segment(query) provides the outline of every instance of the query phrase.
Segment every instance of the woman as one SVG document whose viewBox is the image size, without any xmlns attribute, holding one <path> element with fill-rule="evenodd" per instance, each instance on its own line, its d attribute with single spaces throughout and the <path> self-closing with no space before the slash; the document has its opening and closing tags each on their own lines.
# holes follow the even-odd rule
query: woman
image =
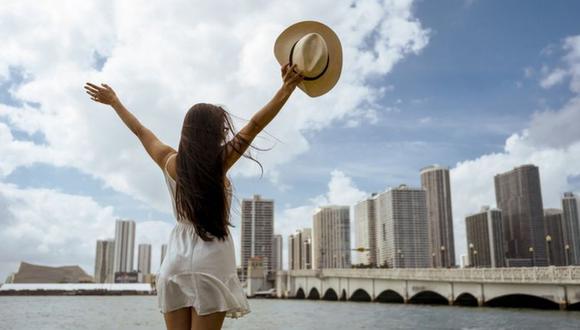
<svg viewBox="0 0 580 330">
<path fill-rule="evenodd" d="M 227 172 L 244 153 L 257 134 L 277 115 L 303 77 L 296 69 L 296 65 L 285 64 L 281 69 L 283 81 L 282 85 L 270 102 L 255 114 L 249 122 L 228 142 L 228 131 L 233 131 L 229 114 L 221 107 L 209 104 L 195 104 L 185 115 L 178 151 L 162 142 L 133 115 L 122 104 L 111 87 L 105 84 L 97 85 L 88 82 L 84 87 L 92 100 L 111 106 L 126 125 L 139 139 L 154 162 L 162 169 L 171 195 L 177 223 L 171 233 L 166 256 L 161 266 L 156 280 L 159 305 L 168 329 L 220 329 L 225 317 L 239 317 L 249 312 L 249 307 L 237 275 L 233 242 L 228 228 L 231 193 L 231 184 L 226 176 Z"/>
</svg>

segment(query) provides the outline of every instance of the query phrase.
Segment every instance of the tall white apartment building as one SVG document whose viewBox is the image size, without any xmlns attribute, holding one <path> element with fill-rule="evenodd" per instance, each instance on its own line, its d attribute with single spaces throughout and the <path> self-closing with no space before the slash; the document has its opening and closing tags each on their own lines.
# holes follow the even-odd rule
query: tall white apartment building
<svg viewBox="0 0 580 330">
<path fill-rule="evenodd" d="M 241 222 L 241 246 L 240 248 L 242 268 L 244 279 L 247 273 L 248 263 L 249 258 L 254 257 L 261 257 L 263 262 L 263 267 L 268 271 L 273 270 L 272 259 L 273 259 L 272 252 L 274 212 L 274 199 L 264 199 L 259 195 L 255 195 L 250 199 L 242 199 Z"/>
<path fill-rule="evenodd" d="M 351 268 L 350 223 L 349 206 L 342 206 L 332 205 L 319 208 L 314 214 L 313 219 L 312 241 L 313 263 L 313 269 L 334 268 Z"/>
<path fill-rule="evenodd" d="M 360 252 L 356 252 L 357 260 L 357 264 L 373 265 L 377 265 L 376 230 L 376 213 L 375 209 L 377 193 L 373 193 L 370 197 L 355 204 L 354 209 L 355 243 L 355 248 L 362 248 L 366 250 Z"/>
<path fill-rule="evenodd" d="M 133 271 L 133 263 L 135 239 L 135 222 L 131 220 L 117 220 L 115 230 L 115 249 L 114 268 L 114 272 L 129 272 Z"/>
<path fill-rule="evenodd" d="M 112 240 L 97 240 L 96 250 L 95 265 L 95 283 L 114 283 L 114 274 L 113 272 L 115 252 L 115 241 L 111 239 Z"/>
</svg>

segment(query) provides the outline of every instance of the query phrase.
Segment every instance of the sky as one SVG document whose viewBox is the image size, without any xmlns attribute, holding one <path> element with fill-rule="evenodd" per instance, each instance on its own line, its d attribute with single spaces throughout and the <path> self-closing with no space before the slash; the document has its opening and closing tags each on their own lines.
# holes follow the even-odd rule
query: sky
<svg viewBox="0 0 580 330">
<path fill-rule="evenodd" d="M 234 185 L 233 236 L 238 249 L 240 236 L 239 202 L 256 194 L 275 200 L 275 234 L 283 234 L 285 250 L 287 236 L 297 229 L 311 227 L 314 208 L 329 204 L 353 205 L 370 194 L 403 184 L 419 186 L 419 169 L 432 163 L 450 167 L 456 253 L 465 254 L 465 216 L 485 205 L 495 206 L 492 176 L 528 162 L 539 166 L 544 206 L 560 208 L 561 194 L 566 191 L 580 192 L 580 34 L 580 3 L 572 1 L 393 0 L 339 1 L 257 1 L 240 3 L 232 1 L 58 1 L 9 0 L 0 7 L 0 188 L 0 281 L 16 270 L 20 261 L 58 266 L 76 264 L 93 273 L 96 239 L 113 238 L 115 219 L 136 220 L 136 242 L 153 244 L 152 271 L 158 268 L 161 247 L 175 224 L 163 175 L 111 109 L 89 100 L 82 88 L 86 81 L 110 84 L 127 107 L 165 142 L 176 147 L 184 114 L 194 103 L 209 102 L 225 106 L 235 117 L 238 129 L 272 97 L 281 84 L 279 68 L 272 51 L 275 39 L 284 28 L 300 20 L 318 20 L 332 27 L 339 36 L 343 47 L 343 73 L 335 89 L 320 98 L 310 98 L 297 90 L 282 111 L 256 140 L 256 146 L 270 151 L 251 151 L 264 167 L 263 176 L 255 163 L 243 159 L 229 172 Z"/>
</svg>

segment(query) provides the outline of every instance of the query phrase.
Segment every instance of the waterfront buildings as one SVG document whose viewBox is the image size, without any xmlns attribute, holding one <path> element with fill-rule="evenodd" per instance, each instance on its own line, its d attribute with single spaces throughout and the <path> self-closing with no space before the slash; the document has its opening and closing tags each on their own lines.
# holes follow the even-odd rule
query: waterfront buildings
<svg viewBox="0 0 580 330">
<path fill-rule="evenodd" d="M 289 248 L 288 252 L 289 258 L 289 269 L 312 269 L 312 229 L 308 228 L 303 228 L 305 229 L 298 230 L 293 234 L 289 236 Z"/>
<path fill-rule="evenodd" d="M 568 192 L 563 195 L 562 201 L 563 219 L 564 242 L 565 256 L 568 264 L 573 265 L 580 265 L 580 214 L 578 198 L 571 192 Z"/>
<path fill-rule="evenodd" d="M 428 229 L 426 205 L 426 194 L 424 189 L 410 187 L 402 185 L 397 188 L 392 188 L 378 195 L 376 208 L 377 226 L 377 246 L 379 253 L 378 265 L 382 267 L 395 268 L 426 268 L 430 266 L 430 247 L 428 239 Z M 442 250 L 443 258 L 447 255 Z"/>
<path fill-rule="evenodd" d="M 503 238 L 502 216 L 502 212 L 497 209 L 484 206 L 480 212 L 470 215 L 466 217 L 466 231 L 469 265 L 472 267 L 505 267 L 505 246 Z"/>
<path fill-rule="evenodd" d="M 114 268 L 115 246 L 115 241 L 111 239 L 112 240 L 97 240 L 95 260 L 94 279 L 96 283 L 113 283 L 114 279 Z"/>
<path fill-rule="evenodd" d="M 133 271 L 134 264 L 133 263 L 135 238 L 135 222 L 131 220 L 117 220 L 115 230 L 115 243 L 114 272 L 125 273 Z"/>
<path fill-rule="evenodd" d="M 83 269 L 76 265 L 72 266 L 65 266 L 55 267 L 32 264 L 25 262 L 21 262 L 18 271 L 10 276 L 7 280 L 7 283 L 94 283 L 94 279 L 83 270 Z"/>
<path fill-rule="evenodd" d="M 167 251 L 167 244 L 162 244 L 161 247 L 161 253 L 160 260 L 160 264 L 164 262 L 163 261 L 166 255 Z"/>
<path fill-rule="evenodd" d="M 523 266 L 547 266 L 545 236 L 543 214 L 543 207 L 539 171 L 538 167 L 531 165 L 523 165 L 512 170 L 495 176 L 495 190 L 497 206 L 502 212 L 504 239 L 507 245 L 507 265 L 512 267 Z"/>
<path fill-rule="evenodd" d="M 272 245 L 272 257 L 273 255 L 272 264 L 272 269 L 275 271 L 284 269 L 283 268 L 282 264 L 283 260 L 282 254 L 283 252 L 283 242 L 282 235 L 274 235 Z"/>
<path fill-rule="evenodd" d="M 455 253 L 453 225 L 449 168 L 434 165 L 423 168 L 420 172 L 421 184 L 426 193 L 427 216 L 429 231 L 430 252 L 434 257 L 430 259 L 432 263 L 432 267 L 455 267 Z"/>
<path fill-rule="evenodd" d="M 140 274 L 145 275 L 150 274 L 151 272 L 151 244 L 139 244 L 138 249 L 138 267 L 137 269 Z"/>
<path fill-rule="evenodd" d="M 365 250 L 357 253 L 357 263 L 365 265 L 377 265 L 376 231 L 376 221 L 375 202 L 378 195 L 377 193 L 373 193 L 370 197 L 355 204 L 354 209 L 355 243 L 355 248 L 361 248 Z"/>
<path fill-rule="evenodd" d="M 546 231 L 545 239 L 547 260 L 548 260 L 548 265 L 562 266 L 566 265 L 565 245 L 564 238 L 562 210 L 558 209 L 544 209 L 544 223 Z"/>
<path fill-rule="evenodd" d="M 273 226 L 274 216 L 274 201 L 271 199 L 264 199 L 259 195 L 255 195 L 250 199 L 242 199 L 241 222 L 241 244 L 240 249 L 243 274 L 247 274 L 248 261 L 250 257 L 262 257 L 262 265 L 268 271 L 273 270 L 272 259 Z"/>
<path fill-rule="evenodd" d="M 313 269 L 334 268 L 350 268 L 351 264 L 350 233 L 350 223 L 349 206 L 330 205 L 322 207 L 316 210 L 313 216 L 312 241 L 312 249 L 313 253 L 312 258 Z"/>
</svg>

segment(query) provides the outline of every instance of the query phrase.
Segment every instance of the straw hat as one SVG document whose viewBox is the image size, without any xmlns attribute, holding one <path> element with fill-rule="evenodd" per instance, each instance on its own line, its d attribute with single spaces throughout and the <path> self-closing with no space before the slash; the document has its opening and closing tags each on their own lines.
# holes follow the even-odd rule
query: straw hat
<svg viewBox="0 0 580 330">
<path fill-rule="evenodd" d="M 328 27 L 320 22 L 312 21 L 303 21 L 292 25 L 283 31 L 278 37 L 275 43 L 274 52 L 276 58 L 280 65 L 288 63 L 297 65 L 297 69 L 304 75 L 304 80 L 297 86 L 308 95 L 312 97 L 320 96 L 331 90 L 335 85 L 340 77 L 342 66 L 342 50 L 340 41 L 337 35 Z"/>
</svg>

